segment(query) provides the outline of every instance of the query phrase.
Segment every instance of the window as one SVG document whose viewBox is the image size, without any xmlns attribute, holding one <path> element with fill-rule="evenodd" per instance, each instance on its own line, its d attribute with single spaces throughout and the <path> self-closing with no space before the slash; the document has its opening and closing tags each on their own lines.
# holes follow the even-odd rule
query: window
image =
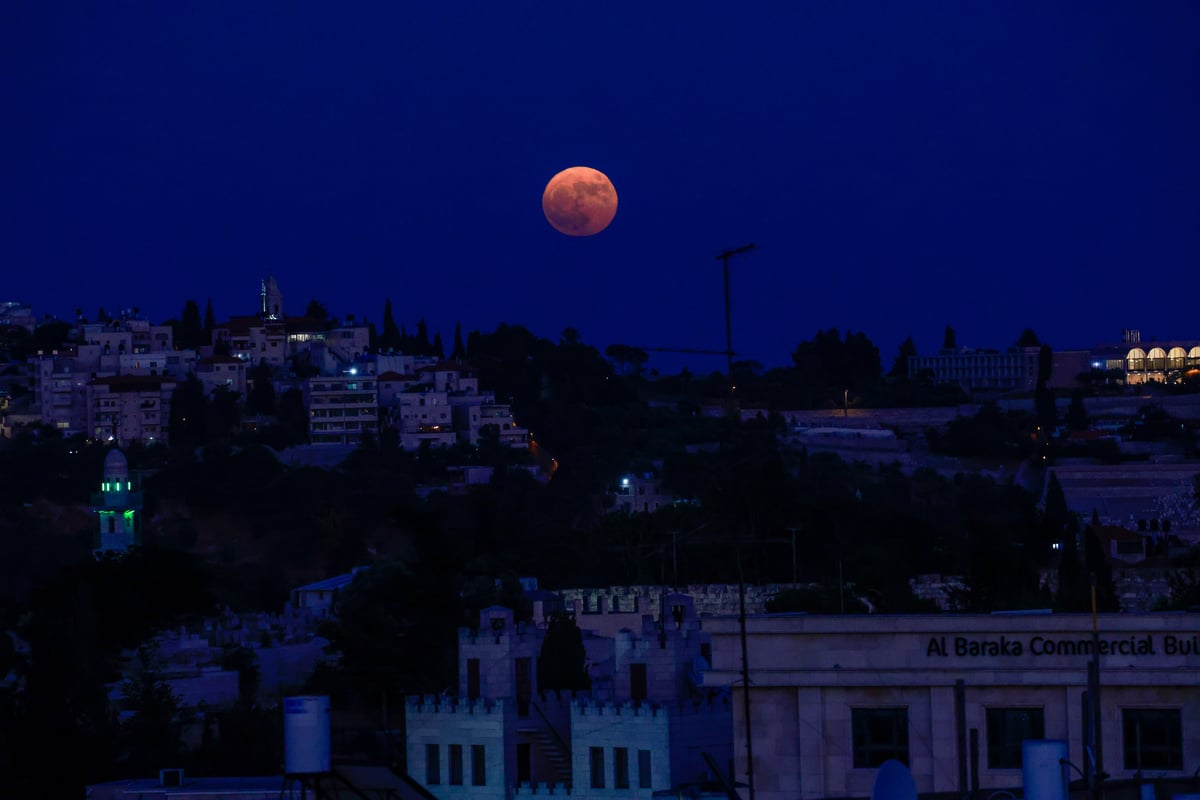
<svg viewBox="0 0 1200 800">
<path fill-rule="evenodd" d="M 480 661 L 478 658 L 469 658 L 467 661 L 467 697 L 472 700 L 476 699 L 480 696 L 481 686 Z"/>
<path fill-rule="evenodd" d="M 486 785 L 486 770 L 485 747 L 482 745 L 471 745 L 472 774 L 472 785 L 477 786 L 482 786 Z"/>
<path fill-rule="evenodd" d="M 596 789 L 605 787 L 604 764 L 604 749 L 601 747 L 589 747 L 590 759 L 590 787 Z"/>
<path fill-rule="evenodd" d="M 1022 765 L 1022 742 L 1027 739 L 1044 739 L 1044 711 L 1040 708 L 988 708 L 986 712 L 987 756 L 988 769 L 1020 769 Z"/>
<path fill-rule="evenodd" d="M 1183 770 L 1183 758 L 1181 714 L 1180 709 L 1123 709 L 1122 714 L 1124 768 L 1128 770 Z"/>
<path fill-rule="evenodd" d="M 639 788 L 648 789 L 652 787 L 651 756 L 651 751 L 642 749 L 638 751 L 638 762 Z"/>
<path fill-rule="evenodd" d="M 620 789 L 625 789 L 629 788 L 629 752 L 627 748 L 622 747 L 614 748 L 614 787 Z"/>
<path fill-rule="evenodd" d="M 436 785 L 440 784 L 440 756 L 438 744 L 426 744 L 426 764 L 425 768 L 426 772 L 426 785 Z"/>
<path fill-rule="evenodd" d="M 852 747 L 854 768 L 876 768 L 889 759 L 895 759 L 907 765 L 909 761 L 908 742 L 908 721 L 906 708 L 852 708 Z"/>
<path fill-rule="evenodd" d="M 635 705 L 647 700 L 648 694 L 648 684 L 647 665 L 643 663 L 634 663 L 630 665 L 630 696 Z"/>
<path fill-rule="evenodd" d="M 448 748 L 449 765 L 448 768 L 450 785 L 455 785 L 459 786 L 463 784 L 463 745 L 451 744 Z"/>
</svg>

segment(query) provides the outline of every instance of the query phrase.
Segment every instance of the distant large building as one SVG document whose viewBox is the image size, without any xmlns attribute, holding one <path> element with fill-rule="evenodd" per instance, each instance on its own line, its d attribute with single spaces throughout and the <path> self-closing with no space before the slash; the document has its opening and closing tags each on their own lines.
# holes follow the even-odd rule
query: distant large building
<svg viewBox="0 0 1200 800">
<path fill-rule="evenodd" d="M 755 615 L 746 621 L 750 693 L 750 726 L 742 716 L 742 648 L 737 617 L 706 618 L 705 629 L 712 635 L 713 669 L 704 675 L 704 685 L 727 687 L 734 691 L 736 778 L 747 780 L 746 733 L 749 729 L 756 797 L 762 800 L 805 800 L 870 796 L 877 769 L 886 759 L 897 759 L 910 767 L 919 793 L 966 793 L 974 786 L 989 790 L 1021 786 L 1021 742 L 1026 739 L 1066 740 L 1070 762 L 1081 767 L 1089 760 L 1082 737 L 1088 662 L 1094 645 L 1091 614 L 1032 614 L 850 615 Z M 1114 780 L 1145 777 L 1190 779 L 1200 765 L 1200 615 L 1175 613 L 1103 614 L 1098 619 L 1101 730 L 1104 771 Z"/>
<path fill-rule="evenodd" d="M 1126 331 L 1123 343 L 1095 348 L 1091 353 L 1089 365 L 1091 369 L 1108 371 L 1117 370 L 1124 373 L 1124 382 L 1129 385 L 1143 384 L 1149 382 L 1176 383 L 1190 373 L 1200 376 L 1200 340 L 1154 340 L 1143 342 L 1138 331 Z"/>
<path fill-rule="evenodd" d="M 1177 383 L 1190 372 L 1200 376 L 1200 340 L 1166 340 L 1142 341 L 1140 330 L 1125 329 L 1120 343 L 1101 345 L 1088 349 L 1053 351 L 1053 362 L 1049 383 L 1050 388 L 1075 388 L 1080 375 L 1091 372 L 1104 372 L 1109 378 L 1118 373 L 1124 384 L 1133 385 L 1150 382 Z M 936 383 L 957 385 L 967 392 L 1029 392 L 1036 387 L 1039 347 L 1025 347 L 1005 351 L 969 349 L 943 350 L 934 355 L 909 357 L 908 376 L 914 379 L 925 377 Z"/>
</svg>

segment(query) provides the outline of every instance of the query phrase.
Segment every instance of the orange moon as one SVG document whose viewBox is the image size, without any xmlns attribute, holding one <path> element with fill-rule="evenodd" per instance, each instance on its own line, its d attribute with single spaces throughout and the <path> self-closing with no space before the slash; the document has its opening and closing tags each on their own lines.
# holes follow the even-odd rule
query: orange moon
<svg viewBox="0 0 1200 800">
<path fill-rule="evenodd" d="M 583 166 L 574 166 L 559 172 L 551 178 L 544 191 L 542 201 L 543 211 L 550 225 L 560 232 L 570 236 L 591 236 L 604 230 L 611 222 L 616 214 L 618 201 L 616 190 L 607 176 L 598 170 Z"/>
</svg>

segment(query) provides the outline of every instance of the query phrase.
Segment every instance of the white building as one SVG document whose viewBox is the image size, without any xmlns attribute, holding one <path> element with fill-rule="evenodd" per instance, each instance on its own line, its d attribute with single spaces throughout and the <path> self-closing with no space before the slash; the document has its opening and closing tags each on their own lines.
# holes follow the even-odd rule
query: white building
<svg viewBox="0 0 1200 800">
<path fill-rule="evenodd" d="M 1028 738 L 1067 740 L 1070 761 L 1082 767 L 1088 759 L 1082 738 L 1088 663 L 1092 646 L 1092 618 L 1088 614 L 1035 614 L 872 616 L 758 615 L 746 622 L 750 686 L 750 738 L 756 796 L 762 800 L 869 796 L 877 768 L 885 759 L 895 758 L 910 766 L 918 792 L 965 792 L 976 782 L 984 791 L 1021 785 L 1021 741 Z M 1151 777 L 1190 777 L 1200 765 L 1200 614 L 1159 613 L 1155 614 L 1107 614 L 1099 616 L 1100 712 L 1103 770 L 1113 779 L 1129 779 L 1140 772 Z M 735 616 L 704 621 L 713 638 L 714 668 L 704 675 L 704 685 L 734 688 L 736 778 L 747 780 L 739 621 Z"/>
<path fill-rule="evenodd" d="M 91 381 L 86 388 L 87 416 L 86 429 L 88 437 L 100 441 L 111 441 L 120 445 L 135 441 L 150 442 L 168 440 L 171 397 L 177 385 L 175 379 L 158 376 L 129 375 L 97 378 Z"/>
<path fill-rule="evenodd" d="M 343 375 L 335 377 L 321 377 L 308 379 L 303 382 L 303 395 L 310 417 L 310 441 L 314 444 L 332 444 L 355 445 L 361 442 L 364 434 L 378 435 L 377 379 L 370 376 Z"/>
<path fill-rule="evenodd" d="M 496 607 L 483 610 L 477 630 L 462 629 L 459 638 L 460 683 L 456 697 L 409 697 L 406 718 L 409 773 L 441 800 L 488 797 L 498 800 L 568 790 L 575 797 L 614 798 L 650 798 L 653 793 L 710 780 L 707 758 L 724 769 L 732 757 L 732 714 L 727 695 L 699 688 L 709 640 L 685 595 L 669 595 L 668 604 L 672 611 L 663 624 L 646 616 L 638 630 L 624 629 L 614 638 L 585 634 L 584 643 L 592 685 L 591 695 L 540 694 L 536 668 L 545 631 L 531 624 L 515 624 L 511 610 Z"/>
</svg>

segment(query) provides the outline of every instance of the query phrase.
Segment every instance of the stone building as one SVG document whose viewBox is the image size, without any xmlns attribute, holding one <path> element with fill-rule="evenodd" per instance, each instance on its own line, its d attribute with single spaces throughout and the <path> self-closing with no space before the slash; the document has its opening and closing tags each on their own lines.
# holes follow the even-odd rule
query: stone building
<svg viewBox="0 0 1200 800">
<path fill-rule="evenodd" d="M 409 697 L 406 718 L 408 771 L 438 798 L 508 798 L 569 791 L 575 797 L 616 798 L 650 798 L 653 793 L 711 780 L 708 760 L 726 770 L 732 756 L 732 716 L 727 693 L 700 688 L 700 675 L 706 667 L 709 638 L 686 595 L 667 595 L 667 618 L 641 617 L 636 629 L 624 628 L 612 637 L 585 632 L 584 645 L 593 692 L 574 696 L 539 692 L 537 664 L 545 631 L 536 625 L 517 623 L 509 609 L 496 607 L 482 610 L 478 628 L 459 631 L 460 683 L 454 696 Z"/>
<path fill-rule="evenodd" d="M 976 785 L 985 790 L 1020 786 L 1023 739 L 1061 739 L 1068 742 L 1069 760 L 1082 768 L 1087 760 L 1083 739 L 1087 669 L 1093 647 L 1092 615 L 1031 613 L 888 616 L 756 615 L 745 622 L 751 690 L 749 728 L 742 714 L 740 628 L 736 616 L 704 620 L 713 638 L 713 669 L 704 675 L 704 685 L 733 689 L 736 778 L 747 780 L 746 745 L 748 728 L 756 796 L 762 800 L 867 796 L 881 761 L 894 757 L 911 767 L 918 792 L 965 792 Z M 1098 621 L 1102 769 L 1113 779 L 1190 777 L 1200 765 L 1200 613 L 1101 614 Z"/>
</svg>

